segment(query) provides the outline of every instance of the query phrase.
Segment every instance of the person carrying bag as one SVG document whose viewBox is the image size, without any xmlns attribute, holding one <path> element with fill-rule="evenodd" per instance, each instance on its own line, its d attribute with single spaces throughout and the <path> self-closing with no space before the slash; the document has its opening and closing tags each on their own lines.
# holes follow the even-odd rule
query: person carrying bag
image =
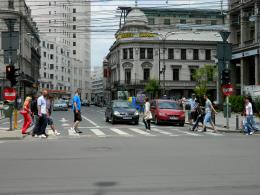
<svg viewBox="0 0 260 195">
<path fill-rule="evenodd" d="M 150 105 L 148 96 L 147 98 L 146 96 L 145 101 L 144 116 L 143 121 L 145 125 L 146 129 L 147 130 L 151 131 L 151 124 L 150 126 L 151 122 L 152 116 L 150 109 Z"/>
</svg>

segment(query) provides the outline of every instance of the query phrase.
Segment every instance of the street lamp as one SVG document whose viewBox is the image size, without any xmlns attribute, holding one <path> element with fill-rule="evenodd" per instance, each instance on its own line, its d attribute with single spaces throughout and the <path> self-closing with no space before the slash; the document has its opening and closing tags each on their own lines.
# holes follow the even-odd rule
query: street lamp
<svg viewBox="0 0 260 195">
<path fill-rule="evenodd" d="M 169 36 L 173 34 L 175 34 L 175 32 L 171 31 L 173 32 L 168 32 L 165 34 L 158 33 L 158 35 L 162 38 L 163 44 L 163 67 L 161 70 L 161 62 L 160 64 L 161 59 L 160 56 L 161 52 L 161 48 L 159 45 L 159 85 L 160 87 L 161 75 L 162 73 L 163 75 L 163 94 L 165 95 L 166 88 L 165 83 L 166 85 L 165 79 L 166 63 L 166 41 Z"/>
</svg>

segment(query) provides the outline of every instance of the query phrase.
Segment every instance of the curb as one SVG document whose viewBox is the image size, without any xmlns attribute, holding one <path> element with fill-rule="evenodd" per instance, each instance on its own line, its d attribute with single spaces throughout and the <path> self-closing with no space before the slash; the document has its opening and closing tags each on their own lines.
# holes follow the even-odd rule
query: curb
<svg viewBox="0 0 260 195">
<path fill-rule="evenodd" d="M 23 137 L 0 137 L 0 140 L 3 141 L 10 141 L 19 140 L 23 140 Z"/>
</svg>

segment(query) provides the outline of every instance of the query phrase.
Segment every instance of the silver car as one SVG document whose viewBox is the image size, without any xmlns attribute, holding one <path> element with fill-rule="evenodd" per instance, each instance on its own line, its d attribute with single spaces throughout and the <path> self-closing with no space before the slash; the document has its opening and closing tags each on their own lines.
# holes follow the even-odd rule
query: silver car
<svg viewBox="0 0 260 195">
<path fill-rule="evenodd" d="M 55 100 L 53 106 L 53 111 L 68 111 L 68 106 L 65 100 Z"/>
</svg>

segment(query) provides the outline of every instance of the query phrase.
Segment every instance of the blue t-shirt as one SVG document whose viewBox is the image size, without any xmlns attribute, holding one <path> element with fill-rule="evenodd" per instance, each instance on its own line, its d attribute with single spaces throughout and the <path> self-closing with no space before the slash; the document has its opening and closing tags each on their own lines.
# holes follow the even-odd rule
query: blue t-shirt
<svg viewBox="0 0 260 195">
<path fill-rule="evenodd" d="M 77 104 L 77 108 L 79 112 L 81 109 L 81 101 L 79 96 L 77 95 L 75 95 L 73 99 L 73 110 L 75 111 L 76 110 L 74 104 L 75 102 Z"/>
</svg>

